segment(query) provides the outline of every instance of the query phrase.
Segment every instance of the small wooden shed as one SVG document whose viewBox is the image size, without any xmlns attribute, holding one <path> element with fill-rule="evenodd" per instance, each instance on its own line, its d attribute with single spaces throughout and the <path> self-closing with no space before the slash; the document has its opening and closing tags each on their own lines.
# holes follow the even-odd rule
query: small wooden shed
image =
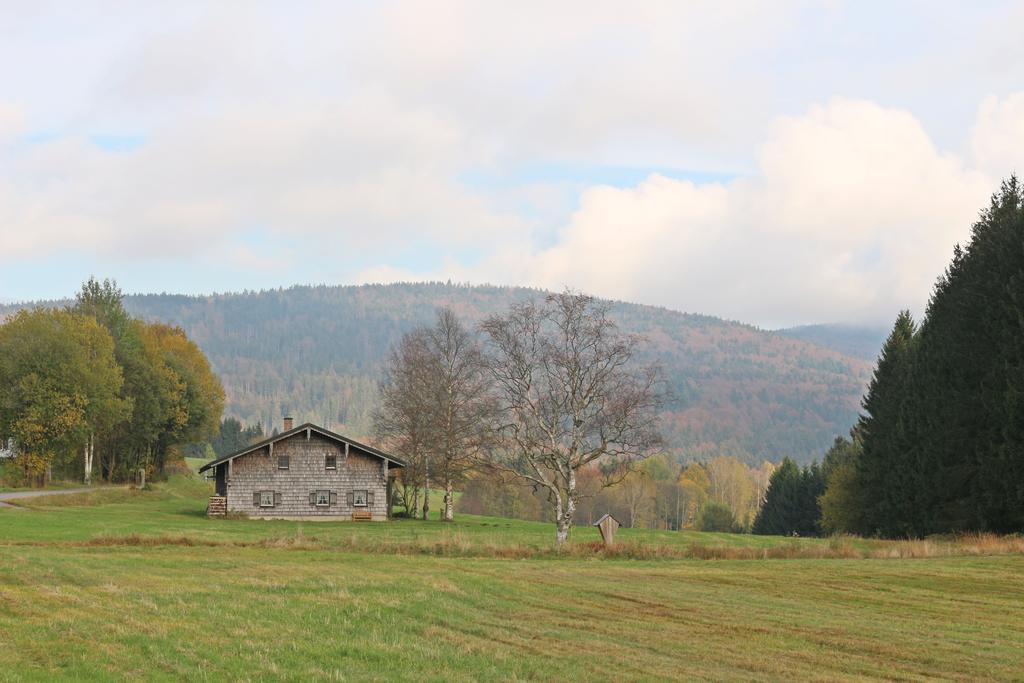
<svg viewBox="0 0 1024 683">
<path fill-rule="evenodd" d="M 616 531 L 621 525 L 619 521 L 610 514 L 605 514 L 592 525 L 598 527 L 605 545 L 610 546 L 614 544 L 614 536 Z"/>
</svg>

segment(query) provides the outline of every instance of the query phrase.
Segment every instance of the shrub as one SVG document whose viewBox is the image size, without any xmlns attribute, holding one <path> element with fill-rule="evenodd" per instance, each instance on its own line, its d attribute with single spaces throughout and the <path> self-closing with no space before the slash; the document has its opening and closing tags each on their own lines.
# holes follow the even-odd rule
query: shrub
<svg viewBox="0 0 1024 683">
<path fill-rule="evenodd" d="M 713 501 L 709 501 L 703 506 L 698 514 L 696 525 L 697 529 L 701 531 L 722 532 L 732 532 L 738 530 L 738 526 L 734 515 L 731 509 L 725 504 Z"/>
<path fill-rule="evenodd" d="M 17 467 L 13 458 L 0 461 L 0 488 L 4 487 L 15 488 L 25 487 L 30 484 L 22 468 Z"/>
</svg>

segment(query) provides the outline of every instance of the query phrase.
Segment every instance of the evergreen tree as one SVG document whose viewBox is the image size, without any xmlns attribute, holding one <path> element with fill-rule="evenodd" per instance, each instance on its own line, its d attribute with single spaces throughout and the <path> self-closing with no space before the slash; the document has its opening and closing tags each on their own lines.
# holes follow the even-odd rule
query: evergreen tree
<svg viewBox="0 0 1024 683">
<path fill-rule="evenodd" d="M 923 434 L 932 472 L 929 504 L 921 507 L 920 533 L 977 529 L 1004 532 L 1024 529 L 1024 439 L 1020 438 L 1024 409 L 1019 398 L 1024 385 L 1024 349 L 1021 342 L 1024 320 L 1024 189 L 1015 177 L 1005 182 L 974 226 L 968 247 L 957 251 L 952 265 L 934 293 L 922 331 L 922 354 L 928 371 L 926 391 L 921 393 L 930 400 L 920 413 L 929 421 Z"/>
<path fill-rule="evenodd" d="M 259 423 L 245 427 L 237 418 L 229 417 L 221 421 L 218 432 L 208 443 L 194 444 L 185 450 L 190 457 L 207 457 L 207 448 L 211 449 L 214 456 L 219 457 L 233 453 L 264 439 L 263 425 Z"/>
<path fill-rule="evenodd" d="M 820 468 L 816 465 L 802 471 L 791 458 L 785 458 L 778 468 L 771 475 L 764 503 L 759 511 L 752 528 L 752 533 L 763 535 L 793 535 L 810 536 L 817 535 L 820 513 L 817 506 L 818 489 L 823 488 Z"/>
<path fill-rule="evenodd" d="M 955 247 L 951 264 L 937 283 L 918 333 L 908 315 L 902 313 L 885 347 L 864 404 L 863 449 L 853 478 L 861 503 L 861 532 L 895 536 L 974 530 L 1005 532 L 1024 530 L 1024 318 L 1024 188 L 1015 177 L 1006 181 L 973 227 L 970 241 L 965 248 Z"/>
<path fill-rule="evenodd" d="M 909 532 L 908 521 L 899 513 L 907 508 L 906 501 L 913 489 L 913 463 L 905 418 L 909 395 L 910 371 L 916 327 L 909 311 L 901 311 L 880 354 L 877 366 L 862 405 L 864 409 L 858 428 L 863 437 L 862 452 L 857 462 L 856 481 L 863 507 L 859 532 L 866 534 L 882 533 L 904 534 Z"/>
</svg>

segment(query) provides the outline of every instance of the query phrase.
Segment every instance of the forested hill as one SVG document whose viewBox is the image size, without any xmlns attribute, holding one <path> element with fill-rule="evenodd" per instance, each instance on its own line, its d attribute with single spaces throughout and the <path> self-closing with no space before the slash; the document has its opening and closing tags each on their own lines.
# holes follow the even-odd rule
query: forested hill
<svg viewBox="0 0 1024 683">
<path fill-rule="evenodd" d="M 198 297 L 162 294 L 127 296 L 125 306 L 135 316 L 178 324 L 201 346 L 222 378 L 228 397 L 226 411 L 244 421 L 277 424 L 285 412 L 363 437 L 369 432 L 381 362 L 393 342 L 413 326 L 432 321 L 437 306 L 446 304 L 470 321 L 504 310 L 511 303 L 544 293 L 528 289 L 430 283 L 389 285 L 294 287 L 289 289 Z M 836 435 L 844 434 L 854 422 L 870 370 L 870 363 L 820 346 L 734 322 L 634 304 L 616 303 L 613 311 L 624 329 L 647 337 L 646 354 L 663 365 L 675 396 L 665 415 L 665 430 L 670 448 L 686 460 L 726 453 L 750 462 L 791 456 L 802 461 L 820 457 Z"/>
<path fill-rule="evenodd" d="M 794 327 L 777 330 L 777 334 L 809 342 L 851 356 L 874 362 L 877 358 L 890 330 L 886 327 L 873 327 L 838 324 L 819 324 Z"/>
</svg>

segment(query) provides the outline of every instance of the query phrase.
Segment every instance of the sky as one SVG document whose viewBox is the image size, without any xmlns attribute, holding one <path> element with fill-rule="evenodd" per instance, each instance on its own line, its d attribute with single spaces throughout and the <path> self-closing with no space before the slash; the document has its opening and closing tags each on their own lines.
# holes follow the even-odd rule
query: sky
<svg viewBox="0 0 1024 683">
<path fill-rule="evenodd" d="M 1018 3 L 866 2 L 416 2 L 24 3 L 0 2 L 0 302 L 67 297 L 90 275 L 115 278 L 125 292 L 209 293 L 284 286 L 432 280 L 564 288 L 772 327 L 825 322 L 888 325 L 902 307 L 921 314 L 932 286 L 1003 178 L 1024 168 L 1024 5 Z"/>
</svg>

